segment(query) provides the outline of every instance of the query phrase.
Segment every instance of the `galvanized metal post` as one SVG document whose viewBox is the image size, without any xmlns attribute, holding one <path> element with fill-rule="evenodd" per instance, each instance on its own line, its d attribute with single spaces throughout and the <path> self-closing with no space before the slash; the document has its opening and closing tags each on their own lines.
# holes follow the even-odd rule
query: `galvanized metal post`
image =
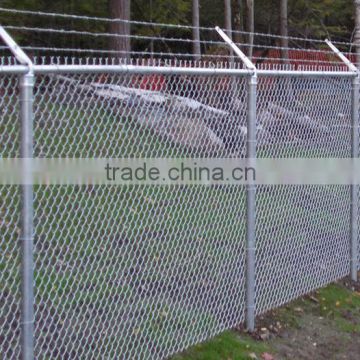
<svg viewBox="0 0 360 360">
<path fill-rule="evenodd" d="M 358 253 L 359 247 L 358 232 L 358 228 L 357 224 L 358 220 L 358 212 L 359 204 L 357 192 L 358 187 L 354 182 L 351 186 L 351 221 L 350 244 L 350 273 L 352 281 L 357 281 L 358 263 Z M 352 125 L 351 148 L 351 155 L 354 160 L 359 156 L 359 108 L 360 104 L 359 99 L 360 83 L 360 79 L 358 74 L 352 81 Z M 354 165 L 354 169 L 356 168 Z"/>
<path fill-rule="evenodd" d="M 0 37 L 5 43 L 16 58 L 21 64 L 27 66 L 28 71 L 20 76 L 20 112 L 21 130 L 20 137 L 21 141 L 20 148 L 20 156 L 23 160 L 22 173 L 23 184 L 21 187 L 21 232 L 20 236 L 21 248 L 21 358 L 24 360 L 34 360 L 34 346 L 33 342 L 34 324 L 34 304 L 33 285 L 34 287 L 33 274 L 34 269 L 33 262 L 33 197 L 32 174 L 33 140 L 33 99 L 34 77 L 33 64 L 29 57 L 24 52 L 2 26 L 0 26 Z"/>
<path fill-rule="evenodd" d="M 33 98 L 34 76 L 32 72 L 21 76 L 20 83 L 20 96 L 21 138 L 21 148 L 20 153 L 23 160 L 23 167 L 22 172 L 23 182 L 21 194 L 21 256 L 22 260 L 21 265 L 21 292 L 22 296 L 21 311 L 21 338 L 22 360 L 34 360 L 34 343 L 33 345 L 34 321 L 33 268 L 33 194 L 31 160 L 33 155 Z"/>
<path fill-rule="evenodd" d="M 359 156 L 359 94 L 360 87 L 359 72 L 356 66 L 350 62 L 350 60 L 343 55 L 329 40 L 324 40 L 327 44 L 334 52 L 353 73 L 354 76 L 352 82 L 352 124 L 351 147 L 351 157 L 354 159 Z M 357 192 L 357 185 L 353 182 L 351 189 L 350 211 L 351 215 L 350 220 L 350 276 L 353 281 L 357 281 L 358 261 L 358 251 L 359 247 L 358 236 L 358 228 L 357 224 L 358 218 L 358 208 L 359 206 Z M 356 169 L 355 162 L 353 168 Z"/>
<path fill-rule="evenodd" d="M 247 330 L 251 332 L 254 331 L 255 325 L 255 244 L 255 230 L 256 208 L 256 186 L 253 179 L 249 179 L 246 190 L 247 223 L 246 228 L 246 322 Z M 257 76 L 256 73 L 248 79 L 248 93 L 247 126 L 247 166 L 256 169 L 256 108 L 257 86 Z"/>
<path fill-rule="evenodd" d="M 247 216 L 246 223 L 246 326 L 248 331 L 252 332 L 255 328 L 255 244 L 256 233 L 255 229 L 256 209 L 256 185 L 254 179 L 249 179 L 246 188 L 246 212 Z M 248 81 L 247 92 L 248 96 L 247 101 L 247 146 L 246 150 L 247 166 L 256 169 L 256 114 L 257 82 L 257 71 L 256 67 L 251 61 L 219 27 L 215 27 L 216 31 L 242 61 L 248 70 L 251 71 Z"/>
</svg>

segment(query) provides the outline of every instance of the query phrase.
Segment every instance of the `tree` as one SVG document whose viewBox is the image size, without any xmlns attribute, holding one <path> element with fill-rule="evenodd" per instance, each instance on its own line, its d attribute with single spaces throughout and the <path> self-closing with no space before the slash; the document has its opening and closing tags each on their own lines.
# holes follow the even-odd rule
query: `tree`
<svg viewBox="0 0 360 360">
<path fill-rule="evenodd" d="M 64 0 L 60 1 L 30 0 L 1 0 L 2 7 L 61 13 L 70 13 L 101 17 L 117 17 L 164 23 L 191 25 L 192 21 L 192 0 Z M 355 15 L 355 4 L 359 1 L 329 0 L 288 0 L 288 33 L 298 37 L 309 38 L 313 37 L 323 39 L 330 36 L 333 41 L 348 41 L 353 34 Z M 252 32 L 254 28 L 261 33 L 280 33 L 279 22 L 280 0 L 231 0 L 233 17 L 232 22 L 233 29 Z M 118 49 L 127 53 L 130 48 L 130 41 L 115 37 L 110 43 L 109 38 L 100 36 L 80 36 L 73 34 L 68 35 L 52 33 L 48 36 L 42 33 L 19 31 L 11 31 L 17 41 L 24 46 L 30 45 L 41 47 L 61 48 L 68 47 L 100 49 Z M 9 25 L 35 27 L 69 28 L 80 31 L 97 32 L 109 32 L 109 27 L 106 22 L 98 21 L 73 21 L 69 23 L 68 19 L 53 17 L 30 16 L 0 12 L 0 24 Z M 224 25 L 220 19 L 224 19 L 224 0 L 193 0 L 198 2 L 205 11 L 201 10 L 201 25 L 212 28 L 216 25 Z M 142 36 L 171 37 L 180 37 L 187 38 L 192 37 L 191 31 L 187 29 L 131 25 L 131 34 Z M 183 42 L 164 42 L 158 40 L 154 41 L 155 51 L 164 52 L 193 52 L 192 44 Z M 131 40 L 131 50 L 138 51 L 148 51 L 151 46 L 148 40 Z M 253 35 L 233 34 L 233 41 L 240 43 L 253 43 Z M 129 24 L 118 23 L 119 27 L 112 26 L 111 31 L 120 34 L 130 34 Z M 258 38 L 265 45 L 274 45 L 274 38 Z M 297 41 L 294 46 L 315 47 L 314 43 Z M 125 2 L 128 6 L 127 15 L 122 11 L 118 11 Z M 252 54 L 252 47 L 244 47 L 244 52 Z M 206 44 L 201 44 L 201 52 L 208 51 Z M 79 55 L 79 53 L 71 52 L 68 56 Z M 205 35 L 209 40 L 211 36 L 208 31 Z M 130 1 L 131 3 L 131 18 L 129 13 Z M 344 45 L 341 50 L 347 50 Z M 255 20 L 253 16 L 254 11 L 256 15 Z M 55 52 L 50 55 L 59 55 Z M 355 34 L 359 39 L 360 35 Z"/>
<path fill-rule="evenodd" d="M 356 48 L 356 61 L 358 68 L 360 65 L 360 0 L 354 0 L 355 10 L 355 25 L 354 40 Z"/>
<path fill-rule="evenodd" d="M 199 60 L 201 56 L 200 39 L 200 32 L 199 28 L 200 24 L 199 13 L 199 0 L 193 0 L 192 3 L 192 24 L 193 28 L 192 32 L 193 36 L 193 53 L 195 56 L 195 60 Z"/>
<path fill-rule="evenodd" d="M 231 0 L 224 0 L 225 10 L 225 27 L 227 34 L 231 39 L 232 37 L 232 19 L 231 4 Z"/>
<path fill-rule="evenodd" d="M 304 0 L 288 0 L 289 6 L 289 14 L 291 14 L 291 21 L 289 21 L 290 28 L 289 30 L 297 36 L 304 37 L 326 38 L 330 37 L 332 40 L 345 41 L 349 40 L 353 30 L 354 6 L 352 1 L 334 0 L 329 1 L 325 0 L 314 1 Z"/>
<path fill-rule="evenodd" d="M 172 24 L 191 25 L 192 10 L 191 1 L 187 0 L 131 0 L 131 17 L 139 21 Z M 131 29 L 132 34 L 161 38 L 171 38 L 180 37 L 187 38 L 191 37 L 191 29 L 189 35 L 189 29 L 173 28 L 154 26 L 145 26 L 133 25 Z M 185 53 L 193 53 L 192 43 L 176 42 L 153 40 L 154 46 L 156 52 Z M 138 40 L 132 42 L 131 46 L 133 51 L 148 51 L 150 45 L 148 40 Z"/>
<path fill-rule="evenodd" d="M 242 43 L 243 42 L 243 38 L 242 33 L 244 31 L 243 24 L 243 1 L 241 0 L 237 0 L 235 4 L 235 11 L 234 24 L 234 28 L 236 31 L 234 34 L 234 42 L 238 43 Z"/>
<path fill-rule="evenodd" d="M 113 50 L 119 51 L 119 57 L 122 57 L 126 59 L 130 58 L 131 45 L 130 40 L 130 0 L 109 0 L 109 7 L 110 17 L 116 19 L 121 19 L 126 21 L 118 21 L 110 23 L 110 33 L 121 35 L 123 37 L 111 37 L 110 44 L 110 49 Z"/>
<path fill-rule="evenodd" d="M 280 0 L 280 33 L 281 37 L 280 41 L 281 49 L 281 59 L 282 59 L 284 63 L 288 63 L 289 55 L 288 46 L 289 48 L 288 35 L 288 0 Z"/>
<path fill-rule="evenodd" d="M 249 34 L 248 35 L 248 50 L 247 54 L 250 59 L 252 58 L 253 50 L 254 34 L 253 36 L 254 30 L 254 0 L 246 0 L 246 5 L 247 23 L 246 21 L 247 26 L 246 29 Z"/>
<path fill-rule="evenodd" d="M 231 0 L 224 0 L 225 10 L 224 14 L 225 20 L 225 26 L 226 32 L 229 38 L 232 39 L 232 17 L 231 4 Z M 234 50 L 230 49 L 230 62 L 233 63 L 233 51 Z"/>
</svg>

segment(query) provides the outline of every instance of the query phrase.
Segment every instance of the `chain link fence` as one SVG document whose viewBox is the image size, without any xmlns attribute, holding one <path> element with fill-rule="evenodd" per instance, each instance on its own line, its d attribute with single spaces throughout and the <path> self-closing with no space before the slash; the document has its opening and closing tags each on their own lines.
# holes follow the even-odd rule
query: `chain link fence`
<svg viewBox="0 0 360 360">
<path fill-rule="evenodd" d="M 350 187 L 341 185 L 321 186 L 284 185 L 279 186 L 257 186 L 256 227 L 256 310 L 258 314 L 287 302 L 301 295 L 347 275 L 349 271 Z M 351 97 L 352 85 L 351 80 L 341 78 L 298 78 L 292 79 L 276 79 L 276 85 L 271 84 L 271 92 L 267 94 L 269 83 L 275 79 L 261 78 L 258 87 L 258 108 L 270 107 L 270 110 L 258 112 L 258 121 L 268 123 L 268 116 L 276 116 L 276 112 L 285 117 L 285 122 L 277 127 L 272 125 L 271 130 L 276 132 L 276 141 L 264 147 L 258 146 L 258 157 L 277 157 L 344 158 L 351 157 Z M 308 117 L 317 123 L 316 128 L 305 127 L 300 117 Z M 289 99 L 289 87 L 291 87 L 291 99 Z"/>
<path fill-rule="evenodd" d="M 34 266 L 34 297 L 31 301 L 34 311 L 34 358 L 45 359 L 120 358 L 125 359 L 162 359 L 244 322 L 251 311 L 260 314 L 349 274 L 351 256 L 357 256 L 350 247 L 352 211 L 350 186 L 257 186 L 255 209 L 250 215 L 255 222 L 254 233 L 249 235 L 249 189 L 244 186 L 72 186 L 41 186 L 33 186 Z M 249 139 L 249 112 L 254 110 L 258 157 L 351 157 L 353 129 L 357 122 L 353 92 L 355 74 L 348 72 L 258 71 L 256 110 L 249 105 L 249 79 L 255 75 L 247 70 L 145 66 L 34 66 L 35 82 L 33 89 L 33 156 L 40 158 L 118 158 L 245 157 Z M 21 196 L 25 188 L 1 185 L 0 190 L 1 268 L 0 343 L 3 359 L 20 358 L 21 346 L 20 333 L 25 323 L 21 317 L 23 296 L 21 289 L 21 242 L 24 231 Z M 0 132 L 1 157 L 9 158 L 22 156 L 21 139 L 25 132 L 21 125 L 20 78 L 29 70 L 25 66 L 9 65 L 0 68 Z M 248 236 L 253 236 L 255 241 L 254 283 L 249 285 Z M 254 310 L 248 300 L 254 286 Z"/>
<path fill-rule="evenodd" d="M 219 188 L 204 187 L 104 186 L 89 187 L 60 186 L 35 189 L 35 261 L 36 305 L 35 318 L 36 354 L 49 354 L 50 358 L 118 357 L 120 353 L 123 358 L 162 358 L 244 321 L 244 226 L 245 222 L 244 189 L 230 186 Z M 35 100 L 35 157 L 144 157 L 219 156 L 242 150 L 229 141 L 220 146 L 204 134 L 206 125 L 199 127 L 200 117 L 207 121 L 219 121 L 225 112 L 242 112 L 240 105 L 234 106 L 231 98 L 223 96 L 223 86 L 230 83 L 238 98 L 246 97 L 243 78 L 190 76 L 185 77 L 157 75 L 145 76 L 101 73 L 80 75 L 76 74 L 46 75 L 37 77 Z M 238 126 L 231 122 L 218 129 L 231 134 Z M 185 99 L 191 99 L 192 105 L 203 104 L 203 110 L 186 107 Z M 142 88 L 162 86 L 161 91 L 142 90 Z M 124 95 L 114 99 L 113 94 Z"/>
<path fill-rule="evenodd" d="M 20 327 L 19 323 L 20 315 L 20 301 L 21 297 L 20 284 L 20 253 L 19 249 L 20 223 L 20 192 L 18 186 L 10 186 L 0 185 L 0 220 L 1 238 L 0 242 L 1 254 L 1 263 L 0 282 L 1 286 L 0 313 L 0 327 L 1 331 L 0 340 L 1 351 L 5 358 L 9 359 L 19 358 L 20 352 Z M 18 77 L 14 75 L 6 75 L 0 74 L 0 87 L 1 91 L 0 106 L 1 117 L 0 126 L 1 157 L 15 157 L 19 156 L 19 138 L 20 134 L 19 103 L 18 90 L 19 84 Z"/>
</svg>

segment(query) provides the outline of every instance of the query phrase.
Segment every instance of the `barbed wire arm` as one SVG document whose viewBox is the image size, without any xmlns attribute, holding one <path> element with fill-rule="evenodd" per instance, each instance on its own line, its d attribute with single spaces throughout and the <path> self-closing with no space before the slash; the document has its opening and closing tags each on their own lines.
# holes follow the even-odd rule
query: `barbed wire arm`
<svg viewBox="0 0 360 360">
<path fill-rule="evenodd" d="M 325 38 L 325 42 L 329 47 L 336 55 L 349 69 L 349 70 L 357 73 L 358 71 L 357 67 L 335 46 L 330 40 L 326 39 Z"/>
<path fill-rule="evenodd" d="M 242 61 L 248 70 L 256 71 L 256 67 L 251 61 L 237 46 L 225 33 L 220 27 L 216 26 L 215 29 L 222 38 L 232 49 L 235 53 Z"/>
<path fill-rule="evenodd" d="M 3 41 L 9 48 L 12 53 L 15 57 L 20 63 L 20 64 L 29 66 L 30 70 L 31 69 L 33 68 L 33 64 L 31 60 L 15 41 L 7 32 L 1 25 L 0 28 L 0 37 Z"/>
</svg>

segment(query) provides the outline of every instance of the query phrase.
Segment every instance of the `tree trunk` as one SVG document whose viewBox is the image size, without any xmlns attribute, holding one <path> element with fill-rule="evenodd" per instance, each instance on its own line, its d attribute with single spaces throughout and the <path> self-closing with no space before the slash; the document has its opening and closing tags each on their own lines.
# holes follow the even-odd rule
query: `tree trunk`
<svg viewBox="0 0 360 360">
<path fill-rule="evenodd" d="M 290 64 L 289 57 L 289 53 L 288 46 L 289 48 L 288 33 L 288 0 L 280 0 L 280 44 L 281 48 L 280 53 L 281 60 L 287 70 L 288 66 L 286 65 Z M 291 103 L 293 102 L 293 90 L 291 77 L 284 80 L 284 84 L 286 91 L 284 95 L 286 100 Z"/>
<path fill-rule="evenodd" d="M 253 36 L 254 30 L 254 0 L 246 0 L 246 4 L 247 22 L 247 32 L 249 32 L 248 37 L 248 49 L 247 54 L 250 59 L 251 59 L 253 54 L 253 50 L 254 34 Z"/>
<path fill-rule="evenodd" d="M 280 42 L 281 50 L 281 58 L 283 62 L 284 63 L 288 63 L 289 57 L 289 53 L 288 48 L 289 44 L 288 39 L 288 0 L 280 0 L 280 32 L 281 38 Z"/>
<path fill-rule="evenodd" d="M 122 35 L 125 37 L 111 37 L 109 47 L 110 45 L 110 50 L 114 50 L 119 52 L 118 56 L 122 58 L 129 59 L 130 57 L 131 46 L 130 41 L 130 22 L 112 22 L 110 25 L 110 33 Z M 130 0 L 109 0 L 109 7 L 110 17 L 125 20 L 130 21 Z"/>
<path fill-rule="evenodd" d="M 234 24 L 234 29 L 238 32 L 234 33 L 233 39 L 234 37 L 234 42 L 240 44 L 244 42 L 243 35 L 241 32 L 244 31 L 243 22 L 243 9 L 242 0 L 237 0 L 236 5 L 235 12 L 236 12 Z"/>
<path fill-rule="evenodd" d="M 355 28 L 354 39 L 356 50 L 356 64 L 358 68 L 360 65 L 360 0 L 354 0 L 355 8 Z"/>
<path fill-rule="evenodd" d="M 231 4 L 231 0 L 224 0 L 225 10 L 225 28 L 228 36 L 232 39 L 232 19 Z"/>
<path fill-rule="evenodd" d="M 200 60 L 201 56 L 200 39 L 200 32 L 199 28 L 200 24 L 199 5 L 199 0 L 193 0 L 192 3 L 192 19 L 193 31 L 192 29 L 193 37 L 193 49 L 194 59 L 196 60 Z"/>
<path fill-rule="evenodd" d="M 225 10 L 225 26 L 226 32 L 229 38 L 232 39 L 232 17 L 231 4 L 231 0 L 224 0 Z M 229 52 L 230 57 L 229 60 L 230 64 L 233 64 L 234 60 L 233 51 L 231 48 Z"/>
</svg>

